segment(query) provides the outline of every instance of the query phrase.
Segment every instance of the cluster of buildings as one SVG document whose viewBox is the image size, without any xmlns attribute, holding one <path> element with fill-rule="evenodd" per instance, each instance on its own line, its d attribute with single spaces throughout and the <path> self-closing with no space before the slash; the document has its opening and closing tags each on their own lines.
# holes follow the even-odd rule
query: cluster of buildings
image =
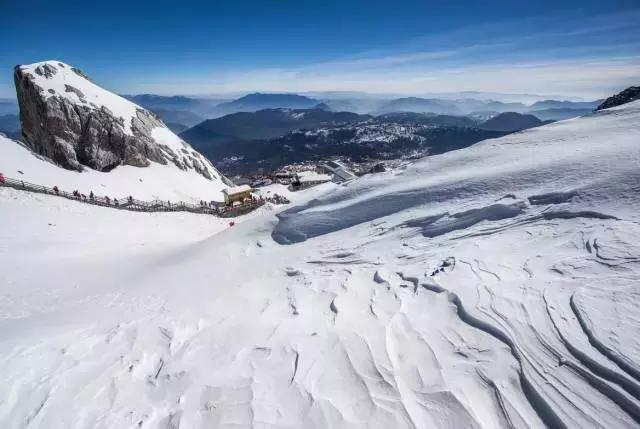
<svg viewBox="0 0 640 429">
<path fill-rule="evenodd" d="M 271 174 L 257 175 L 250 178 L 234 178 L 236 186 L 223 191 L 225 198 L 225 204 L 230 205 L 242 201 L 248 201 L 252 194 L 253 189 L 270 185 L 276 183 L 287 186 L 291 191 L 295 191 L 311 187 L 328 182 L 341 183 L 350 181 L 354 179 L 358 176 L 347 162 L 338 160 L 331 160 L 314 164 L 309 162 L 289 165 Z"/>
<path fill-rule="evenodd" d="M 346 165 L 339 161 L 328 161 L 319 164 L 312 170 L 305 170 L 292 173 L 289 184 L 289 188 L 294 191 L 307 188 L 331 181 L 335 183 L 341 183 L 350 181 L 358 178 Z"/>
</svg>

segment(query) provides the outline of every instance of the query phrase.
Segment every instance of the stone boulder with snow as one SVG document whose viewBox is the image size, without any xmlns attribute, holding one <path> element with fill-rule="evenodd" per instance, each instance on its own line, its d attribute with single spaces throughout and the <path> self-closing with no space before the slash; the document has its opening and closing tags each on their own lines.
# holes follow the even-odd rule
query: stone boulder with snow
<svg viewBox="0 0 640 429">
<path fill-rule="evenodd" d="M 92 82 L 88 76 L 78 69 L 58 61 L 46 61 L 29 65 L 15 66 L 14 78 L 19 105 L 23 139 L 36 152 L 49 158 L 64 168 L 81 171 L 86 167 L 99 171 L 106 172 L 122 165 L 149 167 L 152 162 L 165 165 L 173 165 L 183 171 L 192 170 L 210 180 L 227 182 L 208 160 L 168 129 L 154 114 L 119 96 L 104 89 Z"/>
</svg>

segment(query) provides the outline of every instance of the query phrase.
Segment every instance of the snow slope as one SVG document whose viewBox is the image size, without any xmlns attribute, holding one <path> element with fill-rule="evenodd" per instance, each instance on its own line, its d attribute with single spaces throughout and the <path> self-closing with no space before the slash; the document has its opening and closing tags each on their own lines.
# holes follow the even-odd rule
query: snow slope
<svg viewBox="0 0 640 429">
<path fill-rule="evenodd" d="M 298 193 L 298 205 L 275 216 L 268 209 L 229 229 L 204 216 L 128 213 L 0 188 L 0 224 L 16 226 L 0 230 L 0 420 L 2 427 L 82 428 L 319 427 L 517 428 L 534 427 L 638 427 L 640 423 L 640 353 L 637 285 L 640 279 L 640 101 L 589 116 L 531 130 L 420 161 L 402 170 L 368 176 L 341 186 L 329 184 Z"/>
<path fill-rule="evenodd" d="M 119 198 L 125 198 L 130 195 L 140 200 L 153 200 L 158 199 L 176 201 L 194 202 L 215 200 L 222 201 L 223 197 L 221 191 L 228 186 L 219 180 L 209 180 L 192 170 L 180 170 L 172 164 L 164 165 L 152 162 L 149 167 L 142 168 L 131 166 L 121 166 L 109 172 L 100 172 L 87 168 L 82 172 L 62 169 L 45 158 L 35 154 L 20 143 L 7 138 L 0 134 L 0 170 L 5 176 L 48 187 L 58 186 L 62 190 L 70 192 L 74 190 L 87 194 L 92 191 L 97 195 Z"/>
</svg>

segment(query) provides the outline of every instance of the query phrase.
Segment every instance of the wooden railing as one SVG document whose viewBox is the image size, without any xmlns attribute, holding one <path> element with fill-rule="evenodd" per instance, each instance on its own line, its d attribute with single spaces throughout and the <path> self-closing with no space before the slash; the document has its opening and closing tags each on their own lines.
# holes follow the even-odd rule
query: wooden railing
<svg viewBox="0 0 640 429">
<path fill-rule="evenodd" d="M 194 213 L 206 214 L 224 217 L 232 217 L 244 214 L 264 204 L 264 200 L 253 200 L 250 202 L 235 206 L 213 205 L 206 203 L 199 205 L 182 202 L 177 202 L 173 203 L 169 201 L 156 200 L 150 201 L 143 201 L 130 197 L 126 197 L 122 199 L 110 198 L 105 196 L 87 195 L 75 191 L 71 193 L 55 188 L 50 188 L 20 180 L 0 175 L 0 187 L 7 187 L 32 192 L 56 196 L 89 204 L 117 209 L 144 212 L 171 212 L 184 211 Z"/>
</svg>

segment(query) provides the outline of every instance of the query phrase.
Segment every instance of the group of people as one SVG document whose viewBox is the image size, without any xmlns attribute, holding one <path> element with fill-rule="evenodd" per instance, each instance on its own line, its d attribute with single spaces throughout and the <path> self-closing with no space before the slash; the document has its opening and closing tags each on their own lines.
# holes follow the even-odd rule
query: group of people
<svg viewBox="0 0 640 429">
<path fill-rule="evenodd" d="M 200 202 L 200 207 L 205 208 L 216 208 L 217 206 L 217 204 L 213 200 L 209 202 L 202 200 Z"/>
<path fill-rule="evenodd" d="M 266 197 L 253 195 L 247 198 L 242 202 L 242 206 L 251 205 L 255 205 L 260 206 L 267 202 L 274 204 L 286 204 L 291 203 L 287 198 L 276 193 L 271 196 Z M 100 202 L 100 200 L 108 205 L 112 205 L 116 207 L 120 207 L 120 201 L 116 198 L 111 198 L 107 196 L 103 197 L 97 197 L 91 190 L 88 196 L 76 189 L 72 193 L 73 197 L 81 201 Z M 232 206 L 226 207 L 214 201 L 208 202 L 202 199 L 199 204 L 202 209 L 212 209 L 220 215 L 227 211 L 237 208 Z M 127 197 L 127 206 L 134 205 L 135 201 L 131 195 Z M 54 185 L 52 189 L 56 195 L 60 195 L 61 191 L 57 185 Z M 0 172 L 0 185 L 4 184 L 6 180 L 4 175 Z M 167 205 L 172 206 L 171 202 L 167 200 Z"/>
<path fill-rule="evenodd" d="M 88 197 L 84 194 L 75 189 L 72 194 L 76 199 L 84 201 L 88 200 L 92 202 L 96 201 L 97 198 L 91 190 Z M 109 205 L 113 204 L 114 206 L 119 207 L 121 202 L 116 198 L 111 198 L 106 195 L 103 199 L 106 204 Z M 134 200 L 131 195 L 127 197 L 127 201 L 129 205 L 133 204 Z M 54 193 L 57 195 L 61 192 L 56 184 L 53 188 Z"/>
<path fill-rule="evenodd" d="M 271 203 L 274 204 L 289 204 L 290 202 L 287 198 L 276 193 L 274 193 L 273 196 L 269 197 L 266 198 L 266 201 Z"/>
</svg>

